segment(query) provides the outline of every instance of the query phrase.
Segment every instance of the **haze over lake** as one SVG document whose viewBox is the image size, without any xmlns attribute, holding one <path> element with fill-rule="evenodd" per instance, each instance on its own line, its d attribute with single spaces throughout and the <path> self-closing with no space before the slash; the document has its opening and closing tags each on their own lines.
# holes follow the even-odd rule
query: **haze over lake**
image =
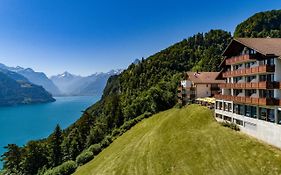
<svg viewBox="0 0 281 175">
<path fill-rule="evenodd" d="M 81 111 L 85 109 L 96 102 L 100 97 L 84 96 L 77 96 L 73 97 L 55 97 L 56 102 L 50 103 L 30 105 L 26 105 L 9 107 L 0 107 L 0 121 L 1 125 L 0 130 L 0 154 L 2 155 L 5 150 L 3 147 L 11 143 L 15 143 L 21 146 L 30 140 L 41 139 L 48 136 L 55 128 L 56 124 L 60 124 L 61 128 L 65 128 L 72 124 L 80 117 L 82 113 Z M 0 167 L 2 167 L 2 162 L 0 162 Z"/>
</svg>

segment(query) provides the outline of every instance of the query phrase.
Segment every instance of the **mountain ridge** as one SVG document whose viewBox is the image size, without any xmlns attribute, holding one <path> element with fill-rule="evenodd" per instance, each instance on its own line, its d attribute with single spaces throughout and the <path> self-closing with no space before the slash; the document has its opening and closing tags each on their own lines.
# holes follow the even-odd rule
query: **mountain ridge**
<svg viewBox="0 0 281 175">
<path fill-rule="evenodd" d="M 28 104 L 41 103 L 50 102 L 54 102 L 55 100 L 50 93 L 49 93 L 41 86 L 40 86 L 33 84 L 27 79 L 23 76 L 15 72 L 0 68 L 0 106 L 8 106 L 15 105 Z"/>
<path fill-rule="evenodd" d="M 109 77 L 113 75 L 119 74 L 122 70 L 123 69 L 117 69 L 115 70 L 111 70 L 107 72 L 97 72 L 88 76 L 82 76 L 73 74 L 66 71 L 60 74 L 49 77 L 60 90 L 64 95 L 96 95 L 101 96 L 103 89 L 104 88 Z"/>
<path fill-rule="evenodd" d="M 50 93 L 53 95 L 59 95 L 61 94 L 59 90 L 56 86 L 45 74 L 46 73 L 41 72 L 37 72 L 30 68 L 24 68 L 19 66 L 15 67 L 10 67 L 0 63 L 0 68 L 5 69 L 10 71 L 15 72 L 23 76 L 28 79 L 31 83 L 42 86 Z"/>
</svg>

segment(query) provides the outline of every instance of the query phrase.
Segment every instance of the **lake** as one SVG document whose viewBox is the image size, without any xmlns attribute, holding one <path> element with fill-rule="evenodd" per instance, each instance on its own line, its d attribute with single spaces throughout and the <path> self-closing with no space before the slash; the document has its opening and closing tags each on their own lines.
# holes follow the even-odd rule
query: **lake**
<svg viewBox="0 0 281 175">
<path fill-rule="evenodd" d="M 1 125 L 0 130 L 0 154 L 2 155 L 5 150 L 3 147 L 10 143 L 14 143 L 20 145 L 20 146 L 25 145 L 27 141 L 47 137 L 54 129 L 57 124 L 60 124 L 61 128 L 65 128 L 73 123 L 80 117 L 82 113 L 81 111 L 98 101 L 100 97 L 82 96 L 76 96 L 72 97 L 55 97 L 56 102 L 50 103 L 29 105 L 25 105 L 8 107 L 0 107 L 0 121 Z M 2 166 L 2 162 L 0 162 L 0 169 Z"/>
</svg>

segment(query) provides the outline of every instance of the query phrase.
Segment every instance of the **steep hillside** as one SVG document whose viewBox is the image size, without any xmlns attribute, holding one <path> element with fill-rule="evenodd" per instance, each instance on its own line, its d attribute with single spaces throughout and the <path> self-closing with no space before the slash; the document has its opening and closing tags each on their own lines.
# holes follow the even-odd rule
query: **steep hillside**
<svg viewBox="0 0 281 175">
<path fill-rule="evenodd" d="M 50 94 L 43 88 L 41 86 L 35 85 L 31 83 L 24 77 L 14 72 L 0 69 L 0 106 L 13 105 L 23 104 L 38 103 L 50 102 L 54 101 L 54 100 Z"/>
<path fill-rule="evenodd" d="M 244 135 L 243 134 L 221 126 L 213 119 L 211 110 L 195 105 L 180 109 L 172 109 L 155 115 L 145 120 L 138 124 L 115 141 L 89 163 L 79 168 L 74 175 L 105 175 L 109 174 L 114 175 L 151 174 L 149 175 L 182 174 L 206 174 L 210 175 L 227 174 L 281 174 L 281 152 Z"/>
<path fill-rule="evenodd" d="M 31 175 L 36 174 L 41 167 L 51 168 L 69 160 L 75 160 L 78 155 L 85 149 L 94 144 L 108 145 L 111 135 L 118 132 L 120 126 L 144 113 L 156 113 L 173 107 L 176 103 L 176 90 L 177 84 L 183 72 L 192 69 L 196 69 L 202 71 L 218 70 L 218 65 L 222 59 L 220 55 L 227 45 L 231 38 L 230 33 L 222 30 L 212 30 L 206 33 L 199 33 L 180 42 L 151 56 L 146 59 L 142 59 L 138 64 L 132 64 L 125 70 L 121 74 L 110 77 L 104 90 L 101 100 L 92 106 L 85 110 L 80 119 L 64 131 L 63 136 L 60 141 L 54 143 L 49 138 L 45 140 L 32 142 L 21 149 L 17 162 L 21 162 L 19 167 L 14 161 L 14 148 L 8 148 L 7 152 L 4 157 L 4 168 L 10 171 Z M 51 157 L 50 152 L 58 152 L 57 156 L 58 162 Z M 36 162 L 36 154 L 40 154 L 41 159 L 46 161 Z M 63 143 L 55 146 L 59 150 L 54 150 L 49 146 L 57 143 Z M 29 152 L 35 147 L 39 150 L 46 150 L 43 152 Z"/>
<path fill-rule="evenodd" d="M 246 20 L 237 26 L 235 30 L 234 36 L 237 37 L 267 37 L 280 38 L 281 36 L 281 10 L 271 10 L 273 11 L 269 11 L 257 13 Z"/>
</svg>

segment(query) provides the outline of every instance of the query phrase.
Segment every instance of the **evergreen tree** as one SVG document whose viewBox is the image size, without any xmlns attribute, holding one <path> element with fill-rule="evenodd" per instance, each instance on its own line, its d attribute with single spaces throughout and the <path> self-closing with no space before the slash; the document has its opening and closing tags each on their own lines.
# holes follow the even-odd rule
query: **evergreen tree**
<svg viewBox="0 0 281 175">
<path fill-rule="evenodd" d="M 48 159 L 47 154 L 48 156 L 48 151 L 45 145 L 44 144 L 37 141 L 30 141 L 25 147 L 25 153 L 23 161 L 23 173 L 27 175 L 36 175 L 39 169 L 45 167 L 43 166 L 48 164 Z"/>
<path fill-rule="evenodd" d="M 63 159 L 64 161 L 69 160 L 75 160 L 78 155 L 82 152 L 83 148 L 83 144 L 80 133 L 79 133 L 77 128 L 76 128 L 71 131 L 71 132 L 63 141 L 62 145 L 63 157 L 64 155 Z"/>
<path fill-rule="evenodd" d="M 50 163 L 52 167 L 54 167 L 60 165 L 62 162 L 62 155 L 63 157 L 61 145 L 63 140 L 62 131 L 59 125 L 57 125 L 55 129 L 53 134 L 51 135 L 49 139 L 50 153 Z"/>
<path fill-rule="evenodd" d="M 4 163 L 4 168 L 8 174 L 21 174 L 22 169 L 21 167 L 22 153 L 22 149 L 18 146 L 15 144 L 7 144 L 9 145 L 3 148 L 7 149 L 7 152 L 6 152 L 1 156 Z"/>
</svg>

